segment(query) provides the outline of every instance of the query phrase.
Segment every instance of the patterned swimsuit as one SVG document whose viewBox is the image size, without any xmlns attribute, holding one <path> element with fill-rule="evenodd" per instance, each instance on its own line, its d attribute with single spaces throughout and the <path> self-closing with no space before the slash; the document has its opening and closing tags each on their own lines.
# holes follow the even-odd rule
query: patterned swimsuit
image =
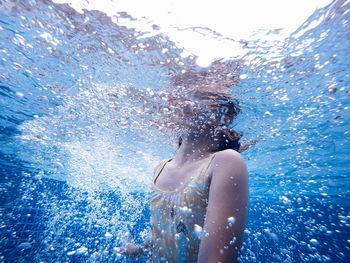
<svg viewBox="0 0 350 263">
<path fill-rule="evenodd" d="M 208 168 L 215 155 L 213 153 L 201 168 L 199 174 L 192 177 L 189 183 L 173 191 L 160 190 L 155 184 L 156 181 L 165 166 L 171 159 L 164 160 L 155 175 L 151 190 L 151 214 L 153 253 L 152 258 L 153 262 L 164 262 L 191 263 L 197 262 L 197 258 L 199 250 L 200 240 L 204 223 L 208 201 L 208 193 L 205 181 L 205 175 Z"/>
</svg>

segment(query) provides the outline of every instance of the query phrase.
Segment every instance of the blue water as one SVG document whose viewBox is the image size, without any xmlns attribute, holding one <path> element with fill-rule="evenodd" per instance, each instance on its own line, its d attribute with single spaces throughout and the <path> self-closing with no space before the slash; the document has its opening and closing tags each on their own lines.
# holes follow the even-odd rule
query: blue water
<svg viewBox="0 0 350 263">
<path fill-rule="evenodd" d="M 128 262 L 114 248 L 132 239 L 138 244 L 149 235 L 148 187 L 154 166 L 162 159 L 169 157 L 175 152 L 178 131 L 171 126 L 167 99 L 178 92 L 167 85 L 170 77 L 193 65 L 193 58 L 181 56 L 182 49 L 172 42 L 155 25 L 153 32 L 142 32 L 119 25 L 102 12 L 86 10 L 82 15 L 66 5 L 54 4 L 47 0 L 14 2 L 0 1 L 0 192 L 0 262 Z M 318 10 L 288 38 L 283 40 L 260 39 L 239 41 L 246 54 L 238 59 L 233 53 L 227 62 L 239 65 L 239 74 L 246 76 L 231 92 L 241 101 L 242 113 L 235 123 L 235 129 L 243 133 L 245 143 L 258 142 L 242 154 L 248 165 L 250 181 L 250 205 L 247 228 L 241 262 L 346 262 L 350 257 L 350 194 L 349 165 L 350 143 L 350 98 L 349 94 L 350 74 L 350 3 L 346 1 L 334 1 L 330 5 Z M 129 19 L 126 14 L 120 13 L 118 18 Z M 179 98 L 185 99 L 187 93 L 183 91 Z M 146 262 L 142 258 L 134 262 Z M 265 35 L 278 34 L 272 31 Z"/>
</svg>

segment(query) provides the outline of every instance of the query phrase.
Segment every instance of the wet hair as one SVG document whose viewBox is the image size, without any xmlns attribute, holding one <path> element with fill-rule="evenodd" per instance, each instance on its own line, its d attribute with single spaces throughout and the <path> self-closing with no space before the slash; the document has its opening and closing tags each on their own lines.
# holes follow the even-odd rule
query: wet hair
<svg viewBox="0 0 350 263">
<path fill-rule="evenodd" d="M 221 140 L 219 141 L 219 145 L 217 150 L 220 151 L 227 149 L 232 149 L 238 152 L 241 146 L 240 142 L 239 142 L 241 138 L 243 135 L 239 133 L 232 129 L 223 129 L 221 132 Z M 218 113 L 224 116 L 226 115 L 229 116 L 231 125 L 237 116 L 241 111 L 238 100 L 234 99 L 231 99 L 227 97 L 225 101 L 219 104 L 220 110 L 222 112 Z"/>
<path fill-rule="evenodd" d="M 227 96 L 215 96 L 215 104 L 213 100 L 209 107 L 214 107 L 217 111 L 216 113 L 212 112 L 219 118 L 226 118 L 224 117 L 230 118 L 226 121 L 229 124 L 224 124 L 230 126 L 239 114 L 241 111 L 238 100 L 233 98 L 226 95 Z M 223 127 L 221 131 L 219 131 L 220 135 L 219 136 L 218 146 L 217 151 L 221 151 L 227 149 L 232 149 L 238 152 L 240 151 L 241 145 L 240 140 L 243 135 L 239 133 L 232 129 L 226 128 Z M 180 136 L 178 140 L 178 147 L 180 147 L 182 143 L 182 137 Z M 212 111 L 208 111 L 209 114 Z"/>
<path fill-rule="evenodd" d="M 240 142 L 239 142 L 242 136 L 243 135 L 239 133 L 231 129 L 232 130 L 226 130 L 222 131 L 222 140 L 219 144 L 218 151 L 221 151 L 227 149 L 232 149 L 238 152 L 241 146 Z"/>
<path fill-rule="evenodd" d="M 232 149 L 238 151 L 241 146 L 239 142 L 242 135 L 226 127 L 230 127 L 241 110 L 238 101 L 230 91 L 232 87 L 238 84 L 240 80 L 237 66 L 226 63 L 221 59 L 216 59 L 211 65 L 209 69 L 199 71 L 197 68 L 190 68 L 184 72 L 171 77 L 170 82 L 171 86 L 176 87 L 185 87 L 183 93 L 186 96 L 182 98 L 173 98 L 172 102 L 180 108 L 185 108 L 186 103 L 183 101 L 191 102 L 186 105 L 196 105 L 189 112 L 195 121 L 200 120 L 197 124 L 203 125 L 213 118 L 220 122 L 219 126 L 223 127 L 220 132 L 222 136 L 219 136 L 219 146 L 217 151 L 228 149 Z M 183 139 L 179 136 L 178 145 L 180 147 Z"/>
<path fill-rule="evenodd" d="M 218 147 L 217 151 L 220 151 L 228 149 L 232 149 L 238 152 L 240 152 L 241 145 L 240 140 L 243 135 L 231 129 L 232 130 L 226 130 L 222 131 L 222 137 Z M 183 140 L 181 135 L 178 139 L 178 147 L 180 147 Z"/>
<path fill-rule="evenodd" d="M 226 89 L 238 84 L 240 80 L 238 72 L 238 66 L 223 62 L 223 59 L 218 59 L 213 61 L 209 69 L 202 70 L 198 70 L 198 68 L 194 67 L 187 69 L 184 73 L 177 74 L 171 77 L 171 82 L 172 86 L 183 86 L 189 88 L 207 87 L 211 87 L 217 91 L 222 89 L 227 90 Z"/>
<path fill-rule="evenodd" d="M 218 107 L 220 111 L 219 116 L 221 115 L 225 115 L 230 117 L 232 123 L 241 111 L 241 110 L 238 99 L 233 99 L 233 98 L 229 96 L 220 96 L 218 104 Z"/>
</svg>

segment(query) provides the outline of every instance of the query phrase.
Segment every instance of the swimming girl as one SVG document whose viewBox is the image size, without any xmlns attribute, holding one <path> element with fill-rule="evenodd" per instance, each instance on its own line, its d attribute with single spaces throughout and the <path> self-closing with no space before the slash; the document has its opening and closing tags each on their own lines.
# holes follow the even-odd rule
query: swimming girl
<svg viewBox="0 0 350 263">
<path fill-rule="evenodd" d="M 237 101 L 220 95 L 207 100 L 201 100 L 202 104 L 191 110 L 192 116 L 187 118 L 182 124 L 183 132 L 175 157 L 163 161 L 154 169 L 154 176 L 151 188 L 151 199 L 150 203 L 152 234 L 151 242 L 152 262 L 217 263 L 236 262 L 242 245 L 247 213 L 248 201 L 248 182 L 247 169 L 244 161 L 239 152 L 240 146 L 239 142 L 240 134 L 228 128 L 240 111 Z M 142 252 L 142 247 L 131 246 L 125 249 L 128 254 L 137 254 Z"/>
</svg>

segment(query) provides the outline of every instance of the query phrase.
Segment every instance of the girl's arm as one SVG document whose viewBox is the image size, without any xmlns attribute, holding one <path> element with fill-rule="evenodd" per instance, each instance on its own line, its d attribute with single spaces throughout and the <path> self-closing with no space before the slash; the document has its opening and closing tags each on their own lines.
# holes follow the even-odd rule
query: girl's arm
<svg viewBox="0 0 350 263">
<path fill-rule="evenodd" d="M 240 154 L 232 150 L 225 150 L 217 153 L 212 164 L 213 169 L 209 193 L 209 199 L 203 234 L 198 255 L 198 263 L 206 263 L 219 262 L 224 263 L 231 262 L 236 262 L 243 241 L 243 237 L 247 213 L 248 201 L 248 179 L 246 166 Z"/>
</svg>

